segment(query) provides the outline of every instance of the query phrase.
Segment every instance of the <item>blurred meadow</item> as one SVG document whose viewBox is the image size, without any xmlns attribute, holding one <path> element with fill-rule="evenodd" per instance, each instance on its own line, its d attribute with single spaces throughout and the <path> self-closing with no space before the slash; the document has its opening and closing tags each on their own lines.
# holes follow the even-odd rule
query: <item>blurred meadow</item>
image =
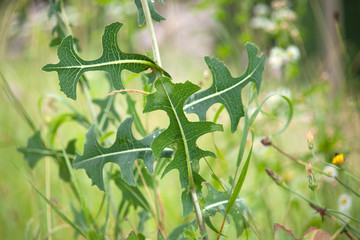
<svg viewBox="0 0 360 240">
<path fill-rule="evenodd" d="M 164 69 L 171 74 L 175 82 L 191 81 L 206 89 L 212 84 L 212 78 L 203 56 L 215 56 L 226 63 L 234 77 L 242 75 L 247 65 L 245 42 L 255 43 L 266 57 L 259 99 L 261 103 L 269 94 L 277 93 L 290 98 L 294 112 L 290 125 L 282 134 L 271 138 L 272 143 L 283 151 L 306 163 L 310 163 L 342 179 L 344 185 L 316 172 L 318 202 L 329 208 L 345 212 L 356 219 L 360 219 L 360 49 L 360 1 L 318 0 L 314 1 L 254 0 L 185 0 L 175 1 L 156 2 L 156 8 L 167 20 L 154 24 Z M 57 74 L 44 72 L 40 68 L 49 63 L 57 63 L 56 48 L 48 46 L 53 38 L 52 31 L 56 23 L 54 16 L 49 17 L 49 1 L 3 0 L 0 4 L 0 71 L 1 75 L 0 126 L 0 239 L 75 239 L 74 230 L 48 208 L 45 202 L 31 186 L 30 181 L 70 218 L 74 219 L 74 209 L 80 208 L 68 184 L 60 180 L 57 166 L 51 158 L 42 159 L 32 170 L 17 148 L 26 146 L 28 138 L 34 133 L 22 114 L 25 110 L 48 145 L 58 149 L 65 148 L 69 140 L 76 138 L 76 151 L 82 153 L 87 129 L 78 125 L 72 118 L 63 114 L 70 110 L 47 94 L 60 95 L 85 116 L 90 116 L 84 95 L 78 87 L 78 101 L 68 99 L 60 89 Z M 246 179 L 240 195 L 251 210 L 256 228 L 262 239 L 273 239 L 275 222 L 291 230 L 298 239 L 312 225 L 339 239 L 350 239 L 336 222 L 326 217 L 324 221 L 306 201 L 276 185 L 264 170 L 271 169 L 281 175 L 290 188 L 315 201 L 316 195 L 308 188 L 308 173 L 305 167 L 288 158 L 273 147 L 261 144 L 262 139 L 280 130 L 286 122 L 290 110 L 284 100 L 275 96 L 268 101 L 252 127 L 255 134 L 253 154 Z M 101 54 L 101 38 L 105 26 L 116 21 L 124 24 L 118 35 L 118 43 L 123 52 L 145 54 L 151 51 L 151 41 L 146 27 L 137 25 L 137 12 L 134 2 L 129 0 L 69 0 L 63 2 L 72 33 L 79 40 L 79 55 L 84 59 L 97 59 Z M 232 175 L 242 133 L 243 118 L 236 133 L 231 134 L 229 117 L 223 110 L 218 119 L 218 123 L 224 124 L 224 133 L 217 132 L 199 139 L 198 144 L 216 153 L 217 159 L 209 158 L 208 162 L 218 177 L 227 182 Z M 164 209 L 165 226 L 168 234 L 183 221 L 180 205 L 180 185 L 177 171 L 172 171 L 158 182 Z M 90 212 L 95 215 L 105 218 L 105 209 L 98 212 L 105 194 L 93 185 L 83 170 L 74 170 Z M 140 95 L 133 95 L 140 118 L 149 131 L 166 126 L 169 120 L 164 112 L 143 114 L 144 97 Z M 91 99 L 103 99 L 110 91 L 103 72 L 91 72 L 86 75 L 89 81 Z M 135 209 L 130 207 L 128 217 L 121 225 L 122 237 L 127 236 L 140 222 Z M 128 115 L 125 95 L 118 94 L 114 105 L 123 121 Z M 219 187 L 205 161 L 201 161 L 200 174 L 215 187 Z M 333 161 L 336 153 L 343 154 L 345 161 L 330 169 L 324 169 Z M 157 236 L 154 221 L 147 221 L 145 230 L 151 236 Z M 252 229 L 247 229 L 239 239 L 259 239 Z M 136 89 L 142 78 L 136 75 L 126 86 L 131 89 Z M 224 232 L 228 239 L 236 239 L 233 225 Z M 220 105 L 216 103 L 208 113 L 208 119 L 213 119 Z M 121 191 L 112 183 L 114 200 L 121 198 Z M 106 239 L 112 239 L 114 224 L 112 220 Z M 222 219 L 219 213 L 213 222 L 218 227 Z M 21 105 L 15 104 L 8 92 L 13 93 Z M 347 219 L 355 228 L 360 229 L 360 223 Z M 342 198 L 351 204 L 341 209 Z M 243 99 L 247 98 L 248 86 L 243 91 Z M 188 114 L 189 119 L 198 120 L 196 115 Z M 135 138 L 142 136 L 133 128 Z M 313 146 L 313 154 L 309 146 L 309 139 Z M 248 106 L 250 112 L 255 110 L 254 106 Z M 249 136 L 247 150 L 252 143 Z M 209 239 L 217 239 L 215 233 Z M 96 114 L 101 109 L 95 106 Z M 109 137 L 114 142 L 115 134 Z"/>
</svg>

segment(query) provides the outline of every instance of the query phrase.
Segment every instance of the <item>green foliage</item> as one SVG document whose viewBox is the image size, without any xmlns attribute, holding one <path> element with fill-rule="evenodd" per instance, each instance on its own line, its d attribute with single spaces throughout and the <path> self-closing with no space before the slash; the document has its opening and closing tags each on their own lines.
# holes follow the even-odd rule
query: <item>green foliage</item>
<svg viewBox="0 0 360 240">
<path fill-rule="evenodd" d="M 238 238 L 245 232 L 264 238 L 256 226 L 262 220 L 253 216 L 250 206 L 258 211 L 257 201 L 248 206 L 245 202 L 247 192 L 242 191 L 248 175 L 254 174 L 251 162 L 256 155 L 255 134 L 262 134 L 261 128 L 273 128 L 268 120 L 262 121 L 258 126 L 254 119 L 261 113 L 276 119 L 275 114 L 262 112 L 265 103 L 281 114 L 284 110 L 268 100 L 275 94 L 258 99 L 264 70 L 265 58 L 254 44 L 246 43 L 247 67 L 241 76 L 233 77 L 228 67 L 215 57 L 205 57 L 205 61 L 212 74 L 212 85 L 207 89 L 201 91 L 201 87 L 190 82 L 178 83 L 161 67 L 160 56 L 156 56 L 155 37 L 151 21 L 146 24 L 150 29 L 155 59 L 143 55 L 126 53 L 119 49 L 117 36 L 122 24 L 117 22 L 106 26 L 102 39 L 102 55 L 97 59 L 88 61 L 78 57 L 78 41 L 69 34 L 71 25 L 62 19 L 65 14 L 62 1 L 50 1 L 50 16 L 56 17 L 56 24 L 52 32 L 51 46 L 58 45 L 58 63 L 44 66 L 43 71 L 57 71 L 61 89 L 67 97 L 76 100 L 78 82 L 85 95 L 86 106 L 90 120 L 63 97 L 53 94 L 45 95 L 39 102 L 39 109 L 46 107 L 43 100 L 49 98 L 57 100 L 71 112 L 59 113 L 46 123 L 47 141 L 42 140 L 39 131 L 29 138 L 27 146 L 19 149 L 31 168 L 35 167 L 43 157 L 52 157 L 59 166 L 60 177 L 70 186 L 81 206 L 80 211 L 71 203 L 74 221 L 70 220 L 52 201 L 35 188 L 42 199 L 77 233 L 88 239 L 102 239 L 114 237 L 114 239 L 167 239 L 171 240 L 188 239 L 212 239 L 216 236 L 225 237 L 230 232 Z M 171 232 L 165 229 L 172 220 L 173 212 L 180 211 L 178 206 L 172 209 L 162 199 L 159 181 L 163 181 L 164 176 L 171 177 L 169 172 L 175 169 L 178 173 L 181 190 L 182 222 L 178 221 Z M 349 214 L 326 208 L 320 208 L 318 199 L 314 201 L 292 190 L 284 178 L 270 170 L 266 170 L 281 187 L 297 195 L 323 215 L 337 218 L 336 224 L 358 237 L 357 229 L 339 217 L 346 217 L 357 224 L 358 220 Z M 76 152 L 75 140 L 70 141 L 65 150 L 57 150 L 55 141 L 60 135 L 58 130 L 68 121 L 88 129 L 82 155 Z M 99 84 L 106 85 L 108 79 L 111 87 L 121 91 L 124 95 L 93 99 L 92 82 L 86 80 L 85 73 L 102 70 L 106 75 Z M 88 206 L 88 199 L 98 197 L 81 191 L 73 169 L 84 169 L 92 183 L 103 197 L 97 215 L 93 216 L 93 206 Z M 158 22 L 165 20 L 156 10 L 154 0 L 135 1 L 138 12 L 138 24 L 142 25 L 151 18 Z M 291 157 L 271 143 L 272 137 L 284 131 L 288 126 L 293 115 L 293 106 L 288 97 L 280 96 L 289 106 L 289 112 L 279 131 L 264 142 L 306 168 L 308 172 L 312 171 L 311 165 Z M 296 239 L 293 232 L 276 223 L 271 234 L 276 239 Z M 231 133 L 207 134 L 222 131 L 224 126 L 216 123 L 224 109 L 228 110 L 225 117 L 230 119 Z M 213 136 L 216 156 L 207 145 L 198 147 L 199 138 Z M 149 112 L 164 111 L 169 122 L 167 127 L 157 118 L 148 118 Z M 351 186 L 341 176 L 335 179 L 352 194 L 359 197 L 355 187 Z M 209 110 L 216 104 L 220 104 L 213 121 L 206 121 Z M 303 235 L 310 240 L 316 234 L 327 233 L 311 229 Z M 247 14 L 243 14 L 235 19 L 244 26 Z M 266 164 L 260 161 L 257 174 L 271 162 L 266 159 Z M 229 54 L 233 46 L 229 40 L 223 52 Z M 232 176 L 228 187 L 221 178 Z M 221 8 L 219 18 L 226 19 L 226 11 Z M 199 120 L 191 120 L 187 113 L 195 113 Z M 123 69 L 133 73 L 125 80 Z M 234 147 L 239 147 L 237 158 L 233 158 Z M 168 181 L 165 191 L 172 190 L 172 182 Z M 132 93 L 144 94 L 143 98 L 132 97 Z M 200 172 L 200 159 L 205 160 L 201 168 L 209 167 Z M 268 187 L 265 182 L 260 191 L 266 192 Z M 116 132 L 115 140 L 111 143 L 110 136 Z M 179 199 L 172 199 L 172 206 L 176 205 Z M 271 212 L 266 205 L 271 225 Z M 211 171 L 212 178 L 208 178 L 206 171 Z M 219 191 L 213 186 L 222 186 L 223 190 Z M 226 175 L 222 172 L 225 167 L 229 168 Z M 233 0 L 230 6 L 239 6 Z M 249 182 L 251 187 L 259 180 Z M 218 220 L 222 217 L 223 221 L 221 227 Z M 134 83 L 141 78 L 142 84 Z M 240 129 L 239 124 L 242 117 L 243 121 Z M 218 169 L 211 168 L 214 163 Z M 217 141 L 225 140 L 221 145 Z M 136 89 L 128 89 L 130 85 Z M 115 230 L 110 229 L 115 224 Z M 296 207 L 300 209 L 298 201 Z"/>
<path fill-rule="evenodd" d="M 41 159 L 48 156 L 53 158 L 59 167 L 59 177 L 68 183 L 70 180 L 70 175 L 67 167 L 65 162 L 65 158 L 61 150 L 53 150 L 46 147 L 42 139 L 39 130 L 33 136 L 28 139 L 27 147 L 19 148 L 18 149 L 19 152 L 23 153 L 25 159 L 28 163 L 31 168 L 34 168 Z M 71 140 L 68 144 L 65 151 L 68 155 L 73 156 L 75 155 L 75 140 Z"/>
<path fill-rule="evenodd" d="M 98 143 L 95 131 L 95 126 L 91 127 L 86 136 L 87 140 L 84 145 L 84 154 L 82 155 L 77 154 L 73 164 L 76 169 L 82 168 L 86 170 L 87 175 L 91 178 L 92 184 L 97 186 L 100 190 L 104 190 L 103 169 L 106 163 L 111 162 L 116 163 L 120 168 L 123 179 L 130 185 L 135 185 L 135 182 L 132 170 L 135 160 L 140 158 L 143 159 L 145 166 L 151 174 L 153 171 L 153 165 L 155 158 L 150 147 L 154 139 L 159 134 L 159 130 L 141 140 L 135 139 L 131 130 L 131 126 L 133 122 L 133 118 L 128 118 L 121 123 L 118 129 L 115 142 L 110 148 L 104 148 Z"/>
<path fill-rule="evenodd" d="M 156 10 L 154 4 L 155 6 L 155 1 L 151 0 L 147 0 L 149 9 L 150 11 L 151 18 L 155 21 L 158 22 L 165 20 L 167 20 L 159 14 Z M 140 26 L 144 25 L 145 21 L 145 17 L 143 7 L 141 3 L 141 0 L 134 0 L 138 11 L 138 25 Z M 164 3 L 163 0 L 158 0 L 159 2 Z"/>
<path fill-rule="evenodd" d="M 127 240 L 139 240 L 134 231 L 133 231 L 129 234 L 128 238 L 125 239 Z"/>
<path fill-rule="evenodd" d="M 158 66 L 149 58 L 143 55 L 137 54 L 127 54 L 121 51 L 120 50 L 117 44 L 117 34 L 123 24 L 117 22 L 106 27 L 102 39 L 103 49 L 103 53 L 101 57 L 92 61 L 86 61 L 80 58 L 76 53 L 73 46 L 74 44 L 72 35 L 67 37 L 61 42 L 57 52 L 60 62 L 56 64 L 49 64 L 43 67 L 43 70 L 48 72 L 55 71 L 58 73 L 61 89 L 69 98 L 76 99 L 76 87 L 80 77 L 87 71 L 104 71 L 109 73 L 112 84 L 115 89 L 124 89 L 121 78 L 121 72 L 124 70 L 128 70 L 137 73 L 142 72 L 150 68 L 154 73 L 160 73 L 168 76 L 170 75 Z"/>
<path fill-rule="evenodd" d="M 116 185 L 122 192 L 123 196 L 122 200 L 125 201 L 129 201 L 135 208 L 139 206 L 140 207 L 150 212 L 152 210 L 151 209 L 148 202 L 146 197 L 143 194 L 138 188 L 134 186 L 130 186 L 128 183 L 123 180 L 119 171 L 116 171 L 112 178 L 114 179 Z M 144 213 L 140 219 L 145 219 Z M 144 220 L 139 223 L 140 225 L 141 223 L 146 220 Z"/>
<path fill-rule="evenodd" d="M 232 221 L 236 228 L 236 234 L 238 238 L 241 235 L 245 228 L 249 226 L 246 219 L 251 213 L 251 211 L 240 196 L 237 196 L 236 200 L 232 206 L 229 211 L 227 205 L 229 205 L 229 193 L 218 191 L 212 186 L 210 184 L 206 184 L 208 192 L 207 196 L 205 198 L 206 203 L 204 207 L 206 221 L 209 227 L 213 229 L 214 231 L 218 232 L 212 224 L 211 219 L 217 212 L 221 213 L 225 217 L 227 217 L 227 221 L 230 222 L 230 220 L 227 216 L 228 214 L 232 217 Z"/>
<path fill-rule="evenodd" d="M 47 148 L 41 138 L 40 131 L 37 131 L 33 136 L 28 139 L 28 142 L 26 148 L 18 148 L 18 151 L 22 152 L 24 154 L 24 158 L 28 163 L 31 168 L 34 168 L 40 159 L 46 156 L 52 156 L 52 151 Z"/>
<path fill-rule="evenodd" d="M 206 113 L 211 106 L 216 103 L 220 103 L 225 106 L 231 121 L 231 131 L 234 132 L 237 128 L 240 118 L 244 116 L 244 106 L 242 102 L 242 97 L 241 90 L 250 82 L 255 82 L 258 91 L 259 91 L 261 83 L 265 59 L 263 55 L 257 57 L 258 50 L 256 46 L 248 43 L 246 47 L 248 55 L 248 66 L 245 72 L 242 76 L 235 78 L 232 77 L 230 72 L 225 64 L 214 58 L 205 57 L 205 60 L 213 76 L 213 83 L 211 87 L 190 97 L 185 103 L 184 110 L 187 113 L 196 113 L 203 122 L 206 118 Z"/>
<path fill-rule="evenodd" d="M 192 210 L 192 203 L 189 194 L 189 181 L 193 181 L 200 190 L 203 179 L 197 174 L 199 170 L 199 159 L 206 156 L 216 157 L 213 153 L 199 149 L 196 144 L 197 139 L 204 134 L 216 131 L 222 131 L 222 126 L 211 122 L 190 122 L 186 117 L 183 111 L 183 106 L 186 99 L 192 94 L 199 90 L 199 87 L 189 82 L 176 84 L 172 83 L 170 79 L 165 77 L 159 77 L 155 83 L 156 92 L 147 96 L 147 103 L 143 112 L 149 112 L 157 110 L 163 110 L 168 114 L 170 121 L 169 127 L 157 137 L 156 137 L 151 146 L 156 157 L 159 157 L 163 150 L 168 146 L 175 143 L 176 147 L 174 158 L 171 162 L 165 169 L 162 176 L 163 176 L 171 170 L 175 169 L 179 170 L 181 186 L 184 190 L 182 194 L 183 212 L 185 218 Z M 193 179 L 189 180 L 189 176 L 194 176 Z"/>
<path fill-rule="evenodd" d="M 106 130 L 108 126 L 110 121 L 114 124 L 115 124 L 121 120 L 119 115 L 115 109 L 115 107 L 113 103 L 114 101 L 114 95 L 113 97 L 109 96 L 104 99 L 96 99 L 92 102 L 99 106 L 101 111 L 100 112 L 97 117 L 97 121 L 102 128 L 101 130 L 104 131 Z"/>
</svg>

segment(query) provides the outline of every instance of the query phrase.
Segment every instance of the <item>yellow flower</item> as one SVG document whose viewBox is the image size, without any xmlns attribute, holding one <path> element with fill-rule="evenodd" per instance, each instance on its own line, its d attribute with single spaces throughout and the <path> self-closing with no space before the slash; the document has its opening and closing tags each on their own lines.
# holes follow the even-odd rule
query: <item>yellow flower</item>
<svg viewBox="0 0 360 240">
<path fill-rule="evenodd" d="M 337 165 L 340 166 L 343 164 L 345 159 L 344 158 L 343 154 L 342 153 L 340 154 L 336 154 L 332 161 L 332 163 Z"/>
</svg>

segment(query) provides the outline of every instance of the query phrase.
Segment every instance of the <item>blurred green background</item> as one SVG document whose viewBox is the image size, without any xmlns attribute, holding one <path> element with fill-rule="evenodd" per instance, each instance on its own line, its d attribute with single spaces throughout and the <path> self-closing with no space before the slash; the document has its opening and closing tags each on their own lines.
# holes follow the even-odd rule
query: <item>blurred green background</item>
<svg viewBox="0 0 360 240">
<path fill-rule="evenodd" d="M 356 0 L 338 1 L 275 1 L 199 0 L 195 1 L 165 1 L 165 4 L 156 3 L 157 10 L 168 20 L 155 24 L 164 69 L 170 73 L 176 82 L 191 81 L 205 88 L 211 85 L 211 77 L 204 61 L 203 56 L 215 56 L 224 61 L 230 69 L 233 76 L 241 76 L 247 65 L 245 42 L 254 42 L 265 55 L 267 60 L 259 99 L 263 100 L 269 93 L 276 92 L 287 96 L 292 100 L 295 114 L 289 129 L 273 139 L 279 147 L 305 161 L 313 159 L 307 147 L 306 132 L 310 130 L 314 133 L 315 148 L 320 159 L 330 162 L 337 151 L 345 154 L 346 166 L 354 175 L 359 176 L 360 136 L 359 80 L 360 76 L 360 32 L 357 27 L 360 20 L 360 2 Z M 57 63 L 56 47 L 49 47 L 55 22 L 54 18 L 48 18 L 49 6 L 47 1 L 4 1 L 0 2 L 0 71 L 38 128 L 46 132 L 49 121 L 66 109 L 51 100 L 40 106 L 39 99 L 47 93 L 54 93 L 65 96 L 59 89 L 57 74 L 44 72 L 40 69 L 48 63 Z M 274 223 L 283 224 L 300 237 L 309 226 L 316 226 L 333 234 L 339 226 L 328 220 L 322 223 L 320 217 L 301 200 L 277 187 L 264 172 L 265 167 L 273 169 L 282 175 L 290 186 L 313 199 L 312 193 L 308 188 L 306 171 L 275 151 L 262 146 L 260 142 L 262 136 L 266 136 L 280 129 L 286 120 L 287 106 L 276 99 L 265 105 L 266 112 L 276 115 L 277 120 L 261 115 L 253 127 L 257 136 L 249 172 L 241 195 L 252 210 L 259 230 L 266 240 L 272 237 Z M 25 146 L 32 131 L 2 90 L 0 105 L 0 239 L 46 239 L 46 205 L 32 189 L 26 178 L 33 182 L 41 191 L 45 192 L 46 164 L 43 160 L 32 171 L 16 148 Z M 118 36 L 120 49 L 124 51 L 145 54 L 151 50 L 151 43 L 146 27 L 137 27 L 137 10 L 132 0 L 112 0 L 70 0 L 63 3 L 72 28 L 73 35 L 78 38 L 81 49 L 80 56 L 85 59 L 95 59 L 101 55 L 101 36 L 105 25 L 118 21 L 124 24 Z M 219 178 L 227 181 L 235 161 L 241 135 L 241 130 L 231 136 L 228 116 L 224 112 L 218 120 L 225 125 L 225 133 L 216 133 L 214 138 L 226 161 L 210 159 L 211 164 Z M 160 181 L 161 196 L 164 201 L 166 225 L 169 232 L 182 221 L 179 206 L 180 189 L 177 173 L 173 172 Z M 58 178 L 57 166 L 47 159 L 50 163 L 51 200 L 72 218 L 71 205 L 74 196 L 69 192 L 69 187 Z M 77 137 L 77 151 L 81 152 L 87 130 L 69 121 L 58 130 L 54 145 L 60 147 L 65 146 L 68 140 Z M 83 171 L 76 171 L 88 205 L 95 215 L 104 194 L 94 187 Z M 338 196 L 345 191 L 341 186 L 324 182 L 319 178 L 319 201 L 336 210 Z M 274 47 L 285 49 L 292 45 L 297 46 L 300 55 L 298 59 L 284 63 L 280 67 L 271 65 L 271 52 Z M 90 93 L 93 98 L 102 98 L 109 92 L 102 73 L 92 73 L 87 75 L 90 85 Z M 73 238 L 73 231 L 53 213 L 54 239 Z M 261 26 L 256 20 L 255 6 L 260 3 L 267 7 L 262 17 L 272 21 L 273 25 Z M 148 122 L 149 129 L 167 125 L 166 115 L 153 116 L 157 120 Z M 80 97 L 78 101 L 67 100 L 80 111 L 88 115 L 84 98 Z M 116 104 L 123 120 L 126 116 L 125 98 L 119 95 Z M 274 12 L 280 7 L 292 11 L 282 19 L 274 21 Z M 353 197 L 351 215 L 360 218 L 359 198 Z M 138 222 L 137 216 L 122 226 L 124 233 L 128 233 Z M 202 174 L 208 182 L 217 184 L 202 161 Z M 141 117 L 146 121 L 142 109 L 142 96 L 135 96 Z M 212 140 L 200 139 L 206 149 L 212 150 Z M 141 82 L 140 78 L 130 82 L 131 88 L 136 88 Z M 210 111 L 209 120 L 213 117 L 219 106 L 215 105 Z M 155 234 L 154 225 L 151 221 L 148 225 L 150 234 Z M 120 190 L 115 190 L 114 196 L 121 197 Z M 227 234 L 235 233 L 230 227 Z M 257 237 L 249 232 L 251 239 Z"/>
</svg>

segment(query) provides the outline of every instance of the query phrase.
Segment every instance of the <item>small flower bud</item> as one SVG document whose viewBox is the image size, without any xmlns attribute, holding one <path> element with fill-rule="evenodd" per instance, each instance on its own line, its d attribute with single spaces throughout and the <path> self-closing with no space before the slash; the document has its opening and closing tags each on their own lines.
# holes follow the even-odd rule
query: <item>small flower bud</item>
<svg viewBox="0 0 360 240">
<path fill-rule="evenodd" d="M 271 140 L 267 137 L 264 137 L 261 141 L 261 143 L 265 146 L 271 146 L 272 144 Z"/>
<path fill-rule="evenodd" d="M 311 151 L 314 147 L 313 144 L 313 135 L 311 131 L 308 131 L 307 134 L 307 136 L 308 147 Z"/>
<path fill-rule="evenodd" d="M 306 169 L 308 173 L 307 178 L 308 176 L 308 187 L 313 191 L 315 191 L 317 188 L 318 184 L 316 179 L 314 175 L 312 169 L 311 164 L 310 162 L 307 166 L 306 164 Z"/>
<path fill-rule="evenodd" d="M 281 186 L 286 184 L 285 183 L 285 182 L 283 178 L 272 170 L 270 169 L 265 169 L 266 173 L 274 180 L 276 184 Z"/>
</svg>

